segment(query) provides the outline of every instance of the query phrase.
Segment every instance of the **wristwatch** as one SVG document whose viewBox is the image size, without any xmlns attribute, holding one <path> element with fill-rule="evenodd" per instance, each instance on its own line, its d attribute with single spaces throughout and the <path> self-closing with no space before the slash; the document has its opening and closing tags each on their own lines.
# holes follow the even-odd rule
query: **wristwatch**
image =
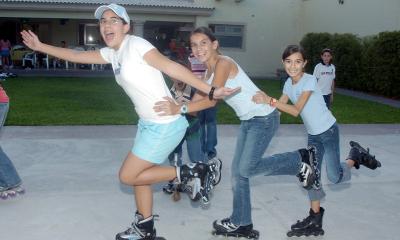
<svg viewBox="0 0 400 240">
<path fill-rule="evenodd" d="M 180 109 L 180 113 L 183 115 L 187 113 L 188 112 L 188 108 L 187 104 L 183 104 Z"/>
</svg>

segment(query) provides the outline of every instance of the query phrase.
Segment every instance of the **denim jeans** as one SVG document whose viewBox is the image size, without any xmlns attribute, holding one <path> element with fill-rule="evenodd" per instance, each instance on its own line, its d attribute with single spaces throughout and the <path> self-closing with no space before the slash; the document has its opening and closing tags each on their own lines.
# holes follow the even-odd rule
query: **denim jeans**
<svg viewBox="0 0 400 240">
<path fill-rule="evenodd" d="M 175 149 L 169 156 L 170 165 L 175 166 L 173 165 L 182 166 L 182 146 L 185 140 L 186 141 L 188 154 L 190 162 L 205 162 L 205 155 L 203 151 L 202 152 L 202 147 L 200 137 L 200 123 L 198 118 L 187 115 L 187 119 L 189 123 L 189 126 L 186 132 L 184 137 Z M 175 154 L 177 154 L 177 161 L 175 164 L 174 160 Z"/>
<path fill-rule="evenodd" d="M 209 108 L 198 112 L 198 117 L 200 121 L 201 129 L 201 137 L 202 149 L 208 158 L 209 159 L 211 159 L 217 155 L 216 147 L 217 143 L 217 123 L 216 119 L 217 107 L 215 106 L 216 107 Z"/>
<path fill-rule="evenodd" d="M 330 109 L 331 101 L 331 95 L 333 94 L 329 94 L 327 95 L 323 95 L 324 100 L 328 109 Z"/>
<path fill-rule="evenodd" d="M 251 205 L 250 194 L 249 177 L 263 172 L 267 172 L 272 166 L 264 163 L 264 159 L 262 157 L 266 150 L 279 125 L 279 112 L 277 110 L 266 116 L 260 117 L 256 117 L 241 122 L 231 169 L 232 173 L 233 203 L 233 211 L 230 217 L 231 222 L 238 225 L 247 225 L 252 223 L 251 216 Z"/>
<path fill-rule="evenodd" d="M 327 177 L 329 181 L 335 184 L 342 182 L 349 181 L 351 178 L 351 168 L 344 162 L 340 162 L 339 132 L 337 122 L 326 131 L 318 135 L 308 135 L 308 145 L 312 145 L 316 147 L 316 157 L 318 161 L 318 166 L 321 171 L 321 165 L 323 159 L 326 164 Z M 325 194 L 322 188 L 318 190 L 312 189 L 308 191 L 309 198 L 313 201 L 322 199 L 325 195 Z"/>
<path fill-rule="evenodd" d="M 0 190 L 3 190 L 17 186 L 21 184 L 21 180 L 13 164 L 6 154 L 0 146 Z M 6 119 L 9 107 L 9 103 L 0 103 L 0 132 L 2 128 Z"/>
<path fill-rule="evenodd" d="M 351 180 L 351 168 L 344 162 L 340 162 L 339 135 L 339 130 L 336 123 L 326 131 L 317 135 L 308 135 L 308 145 L 312 145 L 316 147 L 316 157 L 318 161 L 318 167 L 321 172 L 321 166 L 323 159 L 326 163 L 327 179 L 334 184 Z M 265 166 L 258 166 L 258 171 L 256 171 L 252 174 L 262 173 L 266 175 L 297 175 L 301 161 L 301 157 L 297 150 L 297 151 L 277 154 L 265 158 L 263 162 Z M 312 189 L 308 190 L 309 200 L 314 201 L 320 200 L 325 197 L 325 193 L 321 187 L 319 190 Z"/>
</svg>

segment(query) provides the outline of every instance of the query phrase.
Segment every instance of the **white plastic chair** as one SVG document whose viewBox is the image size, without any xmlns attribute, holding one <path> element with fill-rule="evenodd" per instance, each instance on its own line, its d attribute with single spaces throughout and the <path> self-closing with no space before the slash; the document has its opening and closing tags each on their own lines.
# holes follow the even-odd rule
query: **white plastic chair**
<svg viewBox="0 0 400 240">
<path fill-rule="evenodd" d="M 42 60 L 46 65 L 48 71 L 49 69 L 49 57 L 47 53 L 46 56 L 47 57 L 43 57 Z"/>
<path fill-rule="evenodd" d="M 27 53 L 23 56 L 22 61 L 22 66 L 24 67 L 26 66 L 26 62 L 31 62 L 32 67 L 36 66 L 36 61 L 37 63 L 36 57 L 36 53 L 34 52 L 31 52 Z"/>
</svg>

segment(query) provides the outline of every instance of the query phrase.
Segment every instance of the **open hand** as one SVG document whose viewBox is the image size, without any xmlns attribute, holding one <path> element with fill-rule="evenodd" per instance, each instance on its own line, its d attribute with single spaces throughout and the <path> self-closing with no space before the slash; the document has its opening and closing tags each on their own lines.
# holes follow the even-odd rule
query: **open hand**
<svg viewBox="0 0 400 240">
<path fill-rule="evenodd" d="M 213 96 L 214 99 L 221 99 L 227 96 L 229 96 L 239 91 L 240 91 L 241 88 L 239 87 L 232 89 L 233 88 L 220 87 L 215 89 Z"/>
<path fill-rule="evenodd" d="M 23 37 L 23 42 L 25 45 L 31 49 L 36 51 L 39 50 L 39 47 L 41 43 L 39 39 L 36 34 L 35 34 L 30 30 L 23 30 L 21 33 L 22 39 Z"/>
<path fill-rule="evenodd" d="M 266 94 L 265 92 L 261 91 L 257 91 L 257 93 L 252 97 L 252 101 L 258 104 L 264 104 L 262 103 L 266 104 L 270 102 L 271 98 L 271 97 Z"/>
<path fill-rule="evenodd" d="M 174 115 L 178 114 L 180 110 L 180 106 L 177 104 L 175 102 L 172 98 L 168 97 L 165 97 L 163 98 L 167 101 L 160 101 L 156 102 L 153 108 L 153 109 L 159 116 L 163 116 Z"/>
</svg>

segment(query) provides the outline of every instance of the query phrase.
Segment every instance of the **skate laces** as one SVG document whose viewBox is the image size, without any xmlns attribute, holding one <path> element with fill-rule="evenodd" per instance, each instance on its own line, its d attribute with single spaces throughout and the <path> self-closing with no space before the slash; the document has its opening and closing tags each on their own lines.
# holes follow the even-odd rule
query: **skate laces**
<svg viewBox="0 0 400 240">
<path fill-rule="evenodd" d="M 143 230 L 145 229 L 140 228 L 139 224 L 144 223 L 143 221 L 145 220 L 141 214 L 135 214 L 135 219 L 133 223 L 132 221 L 131 227 L 127 227 L 129 228 L 125 231 L 124 230 L 124 234 L 128 235 L 135 234 L 140 236 L 141 237 L 145 237 L 148 233 Z M 146 219 L 149 219 L 146 221 L 145 222 L 152 220 L 157 220 L 159 217 L 160 216 L 156 214 Z"/>
<path fill-rule="evenodd" d="M 302 163 L 302 166 L 301 166 L 299 171 L 296 176 L 300 179 L 298 180 L 303 183 L 306 179 L 306 174 L 304 170 L 304 163 Z"/>
<path fill-rule="evenodd" d="M 225 230 L 229 231 L 233 231 L 237 230 L 240 226 L 233 224 L 230 220 L 230 218 L 224 218 L 226 219 L 222 219 L 220 224 L 219 225 L 223 227 Z"/>
<path fill-rule="evenodd" d="M 296 176 L 298 177 L 300 182 L 305 186 L 307 185 L 307 181 L 308 177 L 312 174 L 311 166 L 303 162 L 302 161 L 299 171 Z"/>
</svg>

